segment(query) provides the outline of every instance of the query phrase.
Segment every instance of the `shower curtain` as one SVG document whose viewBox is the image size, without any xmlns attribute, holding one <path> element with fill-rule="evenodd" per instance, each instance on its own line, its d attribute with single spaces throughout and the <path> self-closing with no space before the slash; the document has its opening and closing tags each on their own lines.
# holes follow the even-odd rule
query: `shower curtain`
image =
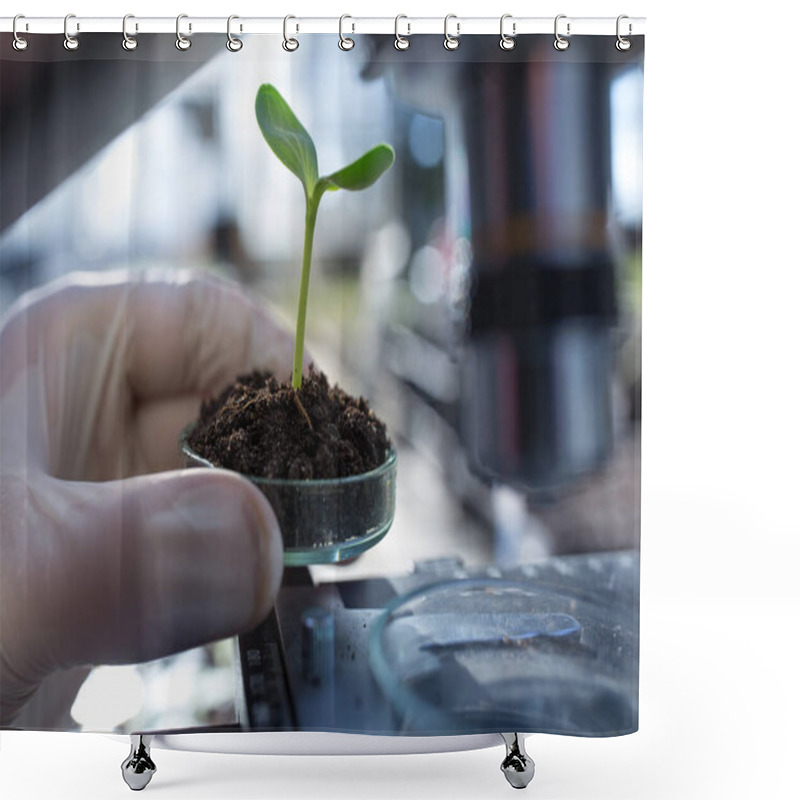
<svg viewBox="0 0 800 800">
<path fill-rule="evenodd" d="M 462 36 L 452 50 L 437 36 L 356 35 L 349 50 L 336 35 L 300 35 L 297 49 L 280 36 L 243 36 L 243 46 L 226 48 L 224 35 L 182 35 L 142 34 L 134 48 L 120 47 L 120 34 L 83 34 L 73 50 L 58 36 L 31 36 L 24 50 L 0 40 L 2 403 L 2 728 L 130 733 L 234 731 L 324 731 L 416 736 L 512 731 L 604 736 L 632 733 L 638 726 L 639 481 L 641 365 L 641 172 L 643 36 L 621 50 L 612 36 L 579 36 L 562 49 L 545 35 L 517 36 L 506 50 L 495 36 Z M 308 211 L 308 185 L 271 138 L 256 101 L 265 86 L 283 100 L 300 129 L 280 117 L 277 134 L 307 155 L 306 131 L 323 177 L 383 143 L 391 148 L 393 165 L 370 186 L 334 185 L 319 203 L 309 281 L 305 376 L 311 363 L 385 424 L 396 460 L 375 497 L 391 527 L 301 563 L 289 558 L 294 530 L 313 503 L 302 493 L 297 520 L 242 470 L 193 468 L 178 440 L 204 404 L 234 402 L 236 378 L 259 368 L 287 378 L 291 368 Z M 371 513 L 362 505 L 347 509 L 358 527 Z"/>
</svg>

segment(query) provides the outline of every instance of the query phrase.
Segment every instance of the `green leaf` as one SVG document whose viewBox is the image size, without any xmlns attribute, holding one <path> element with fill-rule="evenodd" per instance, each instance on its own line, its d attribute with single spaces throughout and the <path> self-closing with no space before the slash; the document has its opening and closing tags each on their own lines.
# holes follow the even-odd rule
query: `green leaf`
<svg viewBox="0 0 800 800">
<path fill-rule="evenodd" d="M 343 189 L 351 191 L 359 191 L 367 188 L 377 181 L 391 166 L 394 160 L 394 151 L 389 145 L 380 144 L 370 150 L 355 161 L 332 174 L 321 179 L 320 182 L 325 182 L 325 190 Z"/>
<path fill-rule="evenodd" d="M 271 84 L 262 84 L 257 93 L 255 108 L 258 124 L 266 141 L 279 160 L 302 181 L 307 198 L 311 197 L 318 179 L 317 155 L 313 140 L 277 90 Z"/>
</svg>

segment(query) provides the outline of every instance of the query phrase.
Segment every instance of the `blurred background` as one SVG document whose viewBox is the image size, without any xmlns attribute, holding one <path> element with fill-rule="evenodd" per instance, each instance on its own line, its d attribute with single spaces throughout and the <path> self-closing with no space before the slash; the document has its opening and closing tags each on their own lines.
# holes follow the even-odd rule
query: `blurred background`
<svg viewBox="0 0 800 800">
<path fill-rule="evenodd" d="M 396 53 L 389 38 L 361 41 L 351 54 L 338 51 L 336 37 L 316 37 L 289 58 L 270 37 L 248 40 L 241 54 L 230 54 L 215 42 L 203 58 L 201 41 L 179 69 L 134 75 L 125 74 L 115 36 L 113 56 L 53 80 L 42 61 L 39 100 L 14 88 L 18 73 L 8 68 L 2 77 L 4 159 L 9 162 L 47 108 L 46 131 L 37 145 L 46 159 L 16 158 L 17 193 L 9 200 L 10 166 L 4 163 L 5 204 L 0 249 L 2 317 L 20 293 L 74 270 L 198 268 L 236 280 L 294 327 L 303 237 L 304 201 L 300 183 L 274 157 L 258 131 L 253 108 L 258 85 L 270 81 L 283 94 L 316 142 L 321 173 L 335 171 L 381 140 L 393 145 L 398 160 L 387 176 L 367 192 L 326 195 L 317 222 L 306 345 L 333 382 L 369 398 L 399 448 L 397 508 L 393 529 L 382 543 L 348 566 L 313 566 L 316 582 L 405 572 L 422 562 L 508 567 L 556 555 L 638 549 L 641 362 L 642 63 L 586 36 L 580 52 L 555 53 L 550 37 L 534 37 L 511 53 L 499 52 L 495 37 L 474 37 L 450 54 L 436 41 L 414 41 L 412 52 Z M 195 721 L 225 720 L 232 646 L 225 645 L 181 655 L 168 666 L 169 689 L 146 697 L 159 711 L 159 727 L 190 724 L 178 686 L 192 687 Z M 88 121 L 82 106 L 94 85 L 101 91 L 116 69 L 114 104 Z M 211 677 L 217 665 L 221 701 L 210 687 L 183 680 L 177 662 Z M 164 59 L 175 60 L 173 37 L 165 37 Z M 164 665 L 150 665 L 150 687 Z M 177 697 L 174 720 L 164 708 Z"/>
<path fill-rule="evenodd" d="M 44 84 L 51 156 L 66 165 L 28 163 L 27 171 L 71 172 L 22 213 L 5 215 L 0 248 L 2 314 L 20 293 L 73 270 L 193 266 L 229 276 L 266 301 L 293 327 L 303 238 L 303 195 L 298 182 L 269 151 L 254 121 L 254 95 L 262 81 L 276 84 L 316 141 L 321 172 L 334 171 L 380 140 L 393 144 L 398 160 L 386 178 L 366 192 L 329 194 L 318 218 L 307 337 L 310 350 L 334 381 L 371 399 L 397 439 L 412 446 L 401 470 L 419 493 L 438 485 L 456 506 L 459 522 L 426 523 L 425 528 L 458 529 L 456 550 L 469 560 L 519 559 L 522 552 L 577 552 L 635 546 L 638 532 L 638 436 L 640 380 L 642 59 L 615 62 L 603 47 L 596 61 L 552 65 L 550 41 L 530 42 L 526 53 L 498 54 L 495 40 L 466 42 L 456 53 L 417 50 L 400 61 L 378 39 L 343 55 L 329 36 L 289 57 L 262 36 L 241 52 L 193 62 L 151 109 L 145 103 L 166 89 L 156 79 L 123 82 L 114 104 L 134 121 L 105 145 L 103 125 L 90 125 L 98 151 L 81 164 L 55 133 L 76 127 L 80 106 L 69 93 L 88 92 L 64 79 Z M 504 425 L 499 404 L 522 379 L 537 385 L 519 397 L 534 409 L 532 432 Z M 510 349 L 562 366 L 560 377 L 529 363 L 510 371 L 501 354 Z M 535 455 L 500 452 L 502 436 L 516 438 Z M 567 432 L 543 454 L 539 444 L 554 428 Z M 418 524 L 389 538 L 406 543 Z M 441 508 L 440 497 L 407 508 Z M 484 385 L 479 403 L 464 383 Z M 4 99 L 13 94 L 13 74 L 5 76 Z M 498 59 L 516 60 L 519 69 L 498 68 Z M 540 397 L 549 380 L 552 403 Z"/>
</svg>

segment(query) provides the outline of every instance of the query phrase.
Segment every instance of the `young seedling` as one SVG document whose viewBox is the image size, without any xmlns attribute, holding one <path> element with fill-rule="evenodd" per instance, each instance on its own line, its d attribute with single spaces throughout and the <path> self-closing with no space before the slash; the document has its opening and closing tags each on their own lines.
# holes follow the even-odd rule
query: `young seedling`
<svg viewBox="0 0 800 800">
<path fill-rule="evenodd" d="M 312 139 L 280 94 L 272 85 L 264 84 L 258 90 L 255 106 L 257 121 L 267 143 L 277 157 L 302 183 L 306 199 L 304 245 L 292 379 L 292 386 L 296 391 L 302 385 L 302 365 L 308 291 L 314 230 L 320 201 L 326 192 L 342 189 L 356 191 L 369 188 L 394 162 L 394 151 L 388 144 L 379 144 L 348 165 L 329 175 L 319 177 L 316 150 Z"/>
</svg>

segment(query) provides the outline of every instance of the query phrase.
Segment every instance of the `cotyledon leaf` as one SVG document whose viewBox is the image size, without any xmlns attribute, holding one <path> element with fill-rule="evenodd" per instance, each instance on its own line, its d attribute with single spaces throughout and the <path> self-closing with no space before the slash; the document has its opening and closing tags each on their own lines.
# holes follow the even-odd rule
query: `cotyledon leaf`
<svg viewBox="0 0 800 800">
<path fill-rule="evenodd" d="M 275 87 L 269 84 L 262 84 L 257 93 L 255 107 L 257 120 L 262 133 L 269 146 L 281 162 L 301 180 L 307 197 L 311 198 L 318 180 L 317 154 L 313 140 Z"/>
<path fill-rule="evenodd" d="M 351 163 L 332 174 L 321 178 L 320 182 L 326 182 L 325 188 L 330 190 L 341 189 L 356 191 L 366 189 L 378 180 L 392 165 L 394 161 L 394 151 L 388 144 L 379 144 Z"/>
</svg>

